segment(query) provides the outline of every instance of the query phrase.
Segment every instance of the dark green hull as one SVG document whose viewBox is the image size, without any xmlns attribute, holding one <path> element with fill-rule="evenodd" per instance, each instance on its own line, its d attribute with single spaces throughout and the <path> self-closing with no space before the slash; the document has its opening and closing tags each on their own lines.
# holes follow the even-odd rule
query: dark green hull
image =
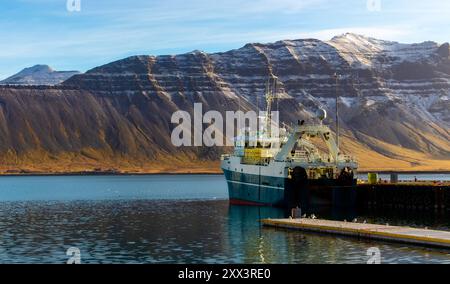
<svg viewBox="0 0 450 284">
<path fill-rule="evenodd" d="M 230 202 L 233 204 L 254 205 L 265 205 L 292 208 L 298 206 L 305 209 L 316 206 L 339 206 L 346 207 L 353 206 L 356 201 L 356 180 L 344 182 L 333 179 L 303 180 L 290 179 L 282 177 L 271 177 L 255 175 L 224 170 L 228 185 Z"/>
</svg>

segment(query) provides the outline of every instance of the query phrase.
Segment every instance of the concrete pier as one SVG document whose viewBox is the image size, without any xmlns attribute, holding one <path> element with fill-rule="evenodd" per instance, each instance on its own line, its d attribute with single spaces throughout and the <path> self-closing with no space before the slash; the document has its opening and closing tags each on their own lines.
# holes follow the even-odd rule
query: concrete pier
<svg viewBox="0 0 450 284">
<path fill-rule="evenodd" d="M 264 226 L 321 233 L 345 236 L 354 237 L 364 239 L 370 239 L 384 241 L 406 243 L 430 247 L 438 247 L 450 249 L 450 232 L 415 228 L 384 225 L 357 223 L 303 218 L 301 219 L 265 219 L 261 221 Z"/>
</svg>

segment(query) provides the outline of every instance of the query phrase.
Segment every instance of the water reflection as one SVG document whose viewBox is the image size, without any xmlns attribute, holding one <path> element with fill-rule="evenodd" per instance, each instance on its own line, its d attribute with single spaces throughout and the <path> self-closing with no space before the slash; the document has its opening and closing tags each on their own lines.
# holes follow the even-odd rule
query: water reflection
<svg viewBox="0 0 450 284">
<path fill-rule="evenodd" d="M 361 241 L 350 238 L 340 237 L 261 227 L 255 225 L 255 221 L 264 218 L 282 218 L 288 216 L 288 212 L 280 209 L 265 207 L 254 207 L 230 206 L 229 232 L 228 232 L 232 250 L 241 258 L 242 262 L 261 263 L 365 263 L 367 259 L 366 251 L 369 247 L 378 246 L 382 252 L 383 262 L 390 263 L 450 263 L 450 252 L 445 250 L 431 249 L 379 242 Z M 323 207 L 314 209 L 317 214 L 330 219 L 342 220 L 355 216 L 355 211 L 341 211 Z M 395 219 L 388 215 L 380 215 L 385 217 L 380 217 L 369 219 L 378 222 L 389 221 L 395 223 Z M 436 223 L 430 221 L 427 217 L 420 219 L 426 224 Z M 362 216 L 358 219 L 371 218 L 368 216 Z M 382 212 L 377 212 L 378 216 Z"/>
<path fill-rule="evenodd" d="M 270 207 L 239 206 L 231 205 L 229 209 L 228 228 L 228 236 L 231 249 L 234 255 L 238 257 L 241 263 L 253 262 L 254 263 L 275 263 L 280 260 L 280 256 L 274 252 L 274 247 L 286 245 L 284 237 L 280 234 L 273 235 L 270 231 L 264 230 L 259 224 L 259 220 L 266 218 L 281 218 L 285 217 L 285 212 L 281 209 Z"/>
</svg>

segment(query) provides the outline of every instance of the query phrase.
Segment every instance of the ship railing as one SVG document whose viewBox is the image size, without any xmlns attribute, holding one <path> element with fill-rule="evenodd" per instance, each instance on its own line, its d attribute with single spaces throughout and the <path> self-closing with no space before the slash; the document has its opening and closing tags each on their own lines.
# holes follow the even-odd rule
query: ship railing
<svg viewBox="0 0 450 284">
<path fill-rule="evenodd" d="M 339 158 L 339 160 L 347 163 L 351 163 L 355 161 L 355 158 L 353 156 L 347 155 L 340 155 Z"/>
<path fill-rule="evenodd" d="M 222 156 L 221 154 L 221 159 L 222 161 L 227 160 L 229 160 L 231 156 L 230 154 L 223 154 Z"/>
<path fill-rule="evenodd" d="M 308 153 L 307 155 L 306 151 L 295 151 L 293 155 L 290 156 L 294 159 L 298 159 L 307 160 L 308 158 Z"/>
<path fill-rule="evenodd" d="M 297 162 L 306 162 L 308 163 L 312 161 L 308 158 L 310 157 L 292 157 L 288 159 L 292 160 L 290 161 Z"/>
</svg>

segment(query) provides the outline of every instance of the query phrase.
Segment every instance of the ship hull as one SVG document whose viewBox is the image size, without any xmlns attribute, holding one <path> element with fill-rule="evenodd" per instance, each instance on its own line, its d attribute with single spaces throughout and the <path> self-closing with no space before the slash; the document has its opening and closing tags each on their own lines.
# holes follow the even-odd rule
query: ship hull
<svg viewBox="0 0 450 284">
<path fill-rule="evenodd" d="M 274 206 L 292 208 L 298 206 L 305 209 L 318 206 L 351 207 L 355 204 L 356 184 L 356 180 L 344 182 L 333 179 L 307 180 L 298 181 L 284 177 L 275 177 L 237 172 L 224 170 L 224 172 L 228 185 L 230 203 L 234 204 L 243 205 Z"/>
</svg>

